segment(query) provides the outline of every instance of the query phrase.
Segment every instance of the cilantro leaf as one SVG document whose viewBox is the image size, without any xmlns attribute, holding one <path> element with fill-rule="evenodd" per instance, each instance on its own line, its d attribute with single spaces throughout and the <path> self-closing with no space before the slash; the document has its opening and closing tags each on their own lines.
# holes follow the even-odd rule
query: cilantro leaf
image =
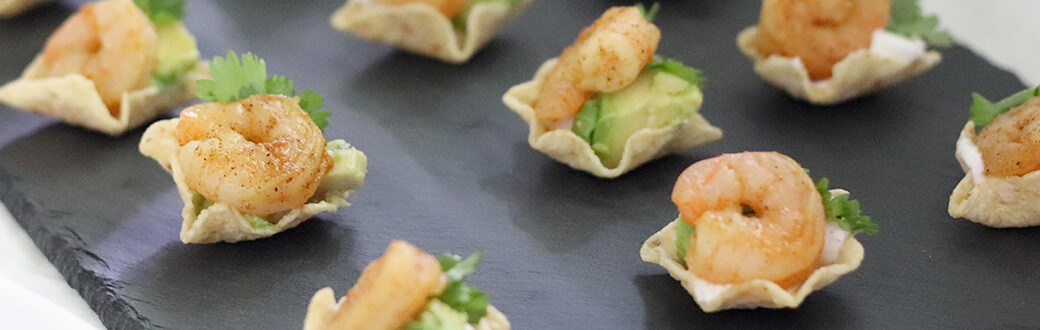
<svg viewBox="0 0 1040 330">
<path fill-rule="evenodd" d="M 464 277 L 472 273 L 480 261 L 481 251 L 479 250 L 470 256 L 464 259 L 457 255 L 446 253 L 441 254 L 438 258 L 445 275 L 449 279 L 449 283 L 443 292 L 438 298 L 442 301 L 456 310 L 467 314 L 469 323 L 475 324 L 486 315 L 486 310 L 490 303 L 485 292 L 465 281 Z"/>
<path fill-rule="evenodd" d="M 290 97 L 297 97 L 293 81 L 286 77 L 274 75 L 268 78 L 265 61 L 253 54 L 248 52 L 242 55 L 241 61 L 237 54 L 229 50 L 225 58 L 215 57 L 209 68 L 213 80 L 205 79 L 195 81 L 198 90 L 196 94 L 200 99 L 216 102 L 234 102 L 247 98 L 252 95 L 263 94 L 283 95 Z M 328 124 L 327 119 L 331 114 L 325 111 L 317 111 L 323 105 L 323 97 L 310 89 L 299 95 L 299 104 L 302 109 L 309 114 L 312 120 L 320 129 L 324 129 Z"/>
<path fill-rule="evenodd" d="M 879 232 L 876 224 L 871 221 L 869 217 L 861 214 L 859 201 L 854 200 L 850 200 L 847 194 L 833 196 L 828 187 L 830 181 L 826 178 L 822 178 L 816 182 L 816 188 L 822 197 L 827 221 L 834 223 L 843 229 L 853 234 L 862 232 L 872 236 Z"/>
<path fill-rule="evenodd" d="M 161 25 L 180 22 L 183 19 L 184 13 L 185 0 L 134 0 L 133 2 L 144 12 L 155 25 Z"/>
<path fill-rule="evenodd" d="M 209 68 L 212 80 L 205 79 L 196 81 L 198 89 L 197 96 L 201 99 L 217 102 L 233 102 L 261 92 L 266 91 L 265 80 L 267 75 L 265 62 L 252 53 L 242 54 L 241 62 L 235 52 L 228 51 L 226 58 L 215 57 Z"/>
<path fill-rule="evenodd" d="M 930 46 L 938 48 L 946 48 L 953 45 L 953 40 L 951 35 L 947 32 L 938 28 L 939 23 L 938 18 L 934 15 L 923 16 L 918 0 L 892 0 L 892 7 L 889 21 L 885 29 L 891 32 L 903 35 L 909 37 L 918 36 Z"/>
<path fill-rule="evenodd" d="M 979 129 L 991 123 L 997 116 L 1023 104 L 1031 98 L 1036 96 L 1040 96 L 1040 86 L 1033 88 L 1028 88 L 1022 91 L 1016 93 L 1002 100 L 995 103 L 987 99 L 979 93 L 972 93 L 973 105 L 968 109 L 971 115 L 971 119 L 975 124 L 976 128 Z"/>
<path fill-rule="evenodd" d="M 647 66 L 648 68 L 661 71 L 678 77 L 683 79 L 699 88 L 703 88 L 704 82 L 705 80 L 700 70 L 684 65 L 682 62 L 675 60 L 659 56 L 655 56 L 654 60 L 649 64 Z"/>
<path fill-rule="evenodd" d="M 660 2 L 655 2 L 648 11 L 641 2 L 635 5 L 635 6 L 647 22 L 652 22 L 657 13 L 660 11 Z"/>
<path fill-rule="evenodd" d="M 281 76 L 276 75 L 266 79 L 265 84 L 265 90 L 267 94 L 283 95 L 290 96 L 290 97 L 296 95 L 293 82 L 291 79 Z"/>
<path fill-rule="evenodd" d="M 681 263 L 685 265 L 685 258 L 691 241 L 691 237 L 694 231 L 694 227 L 691 225 L 685 222 L 681 215 L 680 215 L 677 221 L 678 222 L 677 227 L 676 248 L 676 254 Z"/>
<path fill-rule="evenodd" d="M 602 97 L 594 97 L 584 103 L 574 118 L 574 123 L 572 127 L 573 132 L 584 140 L 592 143 L 592 137 L 601 113 Z"/>
</svg>

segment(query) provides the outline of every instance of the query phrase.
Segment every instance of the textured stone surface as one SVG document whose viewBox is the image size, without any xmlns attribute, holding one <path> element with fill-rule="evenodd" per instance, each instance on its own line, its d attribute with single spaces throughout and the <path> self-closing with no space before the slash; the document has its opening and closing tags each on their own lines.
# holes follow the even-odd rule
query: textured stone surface
<svg viewBox="0 0 1040 330">
<path fill-rule="evenodd" d="M 263 0 L 259 1 L 190 1 L 187 25 L 197 35 L 203 57 L 222 56 L 226 50 L 252 51 L 266 59 L 272 73 L 293 77 L 298 88 L 321 91 L 333 116 L 325 135 L 349 141 L 370 156 L 371 172 L 349 208 L 317 219 L 269 239 L 237 244 L 183 245 L 178 240 L 180 202 L 171 179 L 158 165 L 135 151 L 142 129 L 116 139 L 62 125 L 51 119 L 0 107 L 0 200 L 110 328 L 301 328 L 309 297 L 321 287 L 348 288 L 368 262 L 378 257 L 391 238 L 406 239 L 426 250 L 466 253 L 482 246 L 486 260 L 472 278 L 518 329 L 560 328 L 817 327 L 823 328 L 1040 327 L 1040 289 L 1031 284 L 1039 273 L 1040 229 L 996 230 L 947 216 L 948 196 L 962 175 L 952 151 L 974 90 L 994 99 L 1024 88 L 1016 79 L 962 48 L 946 49 L 943 62 L 936 69 L 895 88 L 832 108 L 816 108 L 793 100 L 759 80 L 734 43 L 737 31 L 757 22 L 758 1 L 668 1 L 656 20 L 664 35 L 658 52 L 702 69 L 708 78 L 702 114 L 727 134 L 718 142 L 652 162 L 616 180 L 600 180 L 549 159 L 526 146 L 527 125 L 499 101 L 508 87 L 529 79 L 542 61 L 555 56 L 613 1 L 537 1 L 470 62 L 461 66 L 448 65 L 342 35 L 328 26 L 328 16 L 342 2 L 324 0 L 305 5 Z M 878 237 L 860 237 L 867 254 L 860 269 L 811 296 L 798 310 L 761 310 L 702 314 L 680 285 L 657 266 L 639 261 L 639 245 L 677 215 L 668 197 L 676 176 L 690 163 L 719 154 L 748 150 L 779 150 L 853 195 L 882 228 Z M 51 10 L 0 22 L 0 81 L 14 80 L 69 11 L 56 4 Z"/>
</svg>

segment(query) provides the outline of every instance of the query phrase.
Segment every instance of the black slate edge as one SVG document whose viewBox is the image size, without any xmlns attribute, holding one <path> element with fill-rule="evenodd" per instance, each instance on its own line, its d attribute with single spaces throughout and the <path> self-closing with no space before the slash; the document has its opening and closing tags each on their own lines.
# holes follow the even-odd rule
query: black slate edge
<svg viewBox="0 0 1040 330">
<path fill-rule="evenodd" d="M 109 329 L 141 329 L 156 328 L 148 318 L 142 316 L 122 297 L 113 290 L 118 286 L 118 281 L 100 276 L 95 272 L 86 268 L 87 263 L 92 263 L 107 267 L 97 256 L 86 249 L 81 238 L 70 231 L 66 234 L 56 233 L 49 230 L 42 224 L 45 219 L 37 219 L 40 215 L 36 207 L 14 189 L 16 178 L 0 169 L 0 200 L 7 208 L 19 225 L 25 229 L 32 240 L 65 279 L 88 303 L 92 310 L 98 314 L 104 326 Z M 46 218 L 45 214 L 40 218 Z"/>
</svg>

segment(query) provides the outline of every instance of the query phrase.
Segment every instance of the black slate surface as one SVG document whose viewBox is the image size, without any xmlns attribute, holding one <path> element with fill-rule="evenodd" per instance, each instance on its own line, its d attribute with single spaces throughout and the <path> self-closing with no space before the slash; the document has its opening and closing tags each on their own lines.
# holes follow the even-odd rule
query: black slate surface
<svg viewBox="0 0 1040 330">
<path fill-rule="evenodd" d="M 600 180 L 555 162 L 526 146 L 527 126 L 499 101 L 506 88 L 529 79 L 542 61 L 554 56 L 603 10 L 622 1 L 538 1 L 467 65 L 448 65 L 340 34 L 329 27 L 328 17 L 343 1 L 210 1 L 190 0 L 187 24 L 196 35 L 204 58 L 222 54 L 227 50 L 252 51 L 266 59 L 271 73 L 293 77 L 298 87 L 323 93 L 332 116 L 326 137 L 347 139 L 370 157 L 369 177 L 350 208 L 321 216 L 273 238 L 236 244 L 184 245 L 178 241 L 180 201 L 171 178 L 155 162 L 136 152 L 142 128 L 115 139 L 0 106 L 0 200 L 110 328 L 261 328 L 300 329 L 309 298 L 320 287 L 331 286 L 342 296 L 368 262 L 378 257 L 392 238 L 405 239 L 431 252 L 485 250 L 485 261 L 470 281 L 485 289 L 517 329 L 568 328 L 974 328 L 1039 327 L 1040 230 L 1034 229 L 995 230 L 946 215 L 948 196 L 963 175 L 954 157 L 954 143 L 965 120 L 972 90 L 996 99 L 1024 88 L 1019 81 L 961 47 L 948 48 L 939 67 L 900 86 L 832 108 L 815 108 L 793 100 L 760 81 L 735 46 L 735 33 L 757 21 L 758 1 L 665 1 L 656 21 L 664 35 L 658 52 L 702 69 L 708 78 L 702 114 L 726 133 L 722 141 L 660 159 L 615 180 Z M 662 268 L 639 261 L 639 245 L 678 214 L 668 198 L 676 176 L 689 164 L 724 152 L 779 150 L 853 194 L 883 230 L 878 237 L 861 237 L 867 255 L 860 269 L 810 297 L 796 310 L 744 310 L 705 314 Z M 0 24 L 0 81 L 13 81 L 63 19 L 83 1 L 65 1 Z"/>
</svg>

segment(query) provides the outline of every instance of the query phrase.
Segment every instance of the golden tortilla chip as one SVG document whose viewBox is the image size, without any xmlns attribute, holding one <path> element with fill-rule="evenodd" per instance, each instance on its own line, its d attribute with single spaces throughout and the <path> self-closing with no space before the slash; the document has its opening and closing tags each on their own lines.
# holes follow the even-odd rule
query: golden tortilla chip
<svg viewBox="0 0 1040 330">
<path fill-rule="evenodd" d="M 54 1 L 52 0 L 0 0 L 0 18 L 8 18 L 13 17 L 31 8 Z"/>
<path fill-rule="evenodd" d="M 0 101 L 16 109 L 45 115 L 56 118 L 72 125 L 83 127 L 113 136 L 118 136 L 136 127 L 151 121 L 163 113 L 177 106 L 195 99 L 196 87 L 194 82 L 199 79 L 209 79 L 208 65 L 201 61 L 193 71 L 182 76 L 178 84 L 163 89 L 153 86 L 123 93 L 118 117 L 113 116 L 100 97 L 93 81 L 79 74 L 72 74 L 60 77 L 38 78 L 39 67 L 43 62 L 40 54 L 28 67 L 19 79 L 0 87 Z"/>
<path fill-rule="evenodd" d="M 826 286 L 841 276 L 858 268 L 864 256 L 863 246 L 851 235 L 847 236 L 838 251 L 837 257 L 832 263 L 820 266 L 801 284 L 788 290 L 770 281 L 757 279 L 745 283 L 720 285 L 711 283 L 698 277 L 686 268 L 682 260 L 677 257 L 676 250 L 677 222 L 682 220 L 677 219 L 649 238 L 640 249 L 640 254 L 643 261 L 657 264 L 665 268 L 673 278 L 680 281 L 682 286 L 687 290 L 704 312 L 713 312 L 728 309 L 779 308 L 797 308 L 809 294 Z M 832 194 L 847 193 L 838 189 L 832 190 Z"/>
<path fill-rule="evenodd" d="M 864 49 L 852 53 L 834 66 L 832 78 L 815 82 L 810 80 L 808 73 L 798 58 L 791 58 L 774 55 L 767 57 L 759 52 L 753 44 L 758 32 L 756 27 L 748 27 L 740 33 L 737 40 L 739 47 L 743 53 L 754 61 L 755 72 L 768 83 L 785 91 L 791 96 L 818 105 L 832 105 L 876 91 L 898 83 L 924 72 L 936 65 L 941 59 L 941 55 L 935 51 L 928 51 L 922 56 L 912 61 L 881 56 Z"/>
<path fill-rule="evenodd" d="M 327 287 L 319 290 L 312 298 L 308 307 L 304 325 L 304 330 L 325 330 L 335 314 L 343 303 L 346 297 L 342 298 L 337 302 L 332 288 Z M 509 330 L 511 326 L 506 316 L 490 304 L 487 308 L 487 313 L 474 328 L 476 330 Z"/>
<path fill-rule="evenodd" d="M 373 0 L 349 0 L 345 5 L 335 12 L 331 19 L 331 23 L 336 29 L 354 34 L 364 39 L 387 44 L 412 52 L 456 64 L 466 62 L 493 38 L 500 28 L 505 25 L 526 8 L 532 0 L 520 0 L 511 5 L 506 2 L 482 2 L 475 4 L 469 12 L 465 31 L 456 30 L 450 18 L 444 15 L 431 6 L 419 3 L 400 5 L 385 5 Z"/>
<path fill-rule="evenodd" d="M 958 146 L 957 158 L 965 173 L 965 177 L 958 184 L 950 197 L 948 212 L 953 218 L 964 218 L 977 223 L 992 227 L 1026 227 L 1040 225 L 1040 175 L 1040 171 L 1033 171 L 1022 176 L 992 177 L 977 175 L 985 172 L 980 168 L 974 171 L 971 166 L 982 166 L 981 162 L 969 165 L 962 154 L 968 152 L 975 153 L 977 159 L 981 160 L 977 147 L 974 147 L 975 127 L 971 120 L 964 127 L 957 142 Z M 973 147 L 973 151 L 965 150 Z"/>
<path fill-rule="evenodd" d="M 184 204 L 182 211 L 183 220 L 180 236 L 181 241 L 185 243 L 206 243 L 227 242 L 231 243 L 268 237 L 296 226 L 317 214 L 325 212 L 332 212 L 351 205 L 346 199 L 363 184 L 364 179 L 363 175 L 350 183 L 348 188 L 341 192 L 332 192 L 322 193 L 322 188 L 303 206 L 271 215 L 264 218 L 241 213 L 224 203 L 208 204 L 203 197 L 189 190 L 185 183 L 183 174 L 176 156 L 180 147 L 176 140 L 175 132 L 179 119 L 169 119 L 153 123 L 144 133 L 139 148 L 141 153 L 156 160 L 172 175 Z M 364 174 L 367 160 L 362 152 L 350 147 L 350 158 L 357 160 L 359 171 Z"/>
<path fill-rule="evenodd" d="M 649 161 L 676 151 L 701 145 L 720 139 L 723 131 L 709 123 L 697 111 L 679 125 L 656 128 L 645 128 L 634 133 L 626 142 L 622 157 L 617 167 L 607 169 L 596 155 L 589 143 L 568 129 L 560 129 L 550 130 L 535 117 L 533 106 L 546 76 L 556 64 L 557 59 L 550 59 L 541 66 L 532 80 L 510 88 L 503 97 L 503 102 L 511 109 L 520 115 L 529 125 L 529 144 L 535 149 L 573 168 L 585 171 L 602 178 L 615 178 Z"/>
</svg>

